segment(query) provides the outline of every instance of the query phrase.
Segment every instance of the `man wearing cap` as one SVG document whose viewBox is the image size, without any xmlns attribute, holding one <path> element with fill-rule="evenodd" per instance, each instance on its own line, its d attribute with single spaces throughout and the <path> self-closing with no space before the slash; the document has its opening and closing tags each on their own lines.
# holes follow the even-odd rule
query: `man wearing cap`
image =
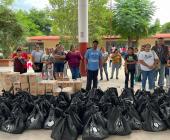
<svg viewBox="0 0 170 140">
<path fill-rule="evenodd" d="M 159 58 L 160 62 L 160 66 L 159 68 L 155 70 L 155 78 L 159 72 L 159 76 L 158 85 L 159 87 L 163 88 L 164 84 L 165 72 L 165 67 L 167 63 L 168 55 L 168 46 L 165 46 L 164 44 L 164 40 L 163 38 L 159 38 L 158 41 L 158 45 L 154 46 L 153 46 L 152 50 L 154 50 Z"/>
</svg>

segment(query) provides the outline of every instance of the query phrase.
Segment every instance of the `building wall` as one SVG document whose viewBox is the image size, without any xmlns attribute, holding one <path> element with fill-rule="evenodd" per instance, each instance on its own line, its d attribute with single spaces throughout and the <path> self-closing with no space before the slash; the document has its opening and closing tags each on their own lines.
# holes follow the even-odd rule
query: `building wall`
<svg viewBox="0 0 170 140">
<path fill-rule="evenodd" d="M 139 49 L 142 45 L 147 44 L 151 44 L 151 46 L 154 46 L 155 45 L 155 41 L 158 39 L 152 38 L 146 38 L 144 39 L 140 39 L 139 42 L 139 47 L 138 45 Z"/>
<path fill-rule="evenodd" d="M 59 42 L 58 40 L 43 40 L 44 44 L 44 48 L 55 48 L 56 44 L 60 43 Z"/>
</svg>

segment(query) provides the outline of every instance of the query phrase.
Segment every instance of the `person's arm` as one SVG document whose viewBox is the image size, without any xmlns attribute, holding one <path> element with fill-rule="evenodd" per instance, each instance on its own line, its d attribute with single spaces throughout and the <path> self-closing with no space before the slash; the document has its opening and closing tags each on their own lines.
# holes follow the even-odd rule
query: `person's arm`
<svg viewBox="0 0 170 140">
<path fill-rule="evenodd" d="M 47 64 L 47 60 L 46 62 L 45 57 L 43 54 L 42 59 L 42 63 L 43 63 Z"/>
<path fill-rule="evenodd" d="M 100 51 L 99 62 L 99 68 L 102 68 L 103 63 L 102 60 L 102 53 Z"/>
<path fill-rule="evenodd" d="M 31 53 L 32 57 L 32 62 L 34 65 L 35 59 L 35 52 L 34 51 Z"/>
<path fill-rule="evenodd" d="M 87 50 L 84 57 L 85 57 L 85 62 L 87 67 L 89 55 L 89 51 Z"/>
<path fill-rule="evenodd" d="M 167 67 L 170 67 L 170 60 L 168 60 L 167 63 Z"/>
<path fill-rule="evenodd" d="M 152 50 L 154 57 L 154 65 L 152 66 L 159 67 L 160 63 L 159 57 L 157 55 L 154 50 Z"/>
<path fill-rule="evenodd" d="M 144 60 L 139 60 L 139 63 L 149 68 L 150 67 L 146 62 L 145 64 Z"/>
<path fill-rule="evenodd" d="M 125 66 L 124 64 L 125 68 L 125 73 L 128 73 L 128 69 L 127 65 L 128 65 L 127 59 L 125 59 Z"/>
</svg>

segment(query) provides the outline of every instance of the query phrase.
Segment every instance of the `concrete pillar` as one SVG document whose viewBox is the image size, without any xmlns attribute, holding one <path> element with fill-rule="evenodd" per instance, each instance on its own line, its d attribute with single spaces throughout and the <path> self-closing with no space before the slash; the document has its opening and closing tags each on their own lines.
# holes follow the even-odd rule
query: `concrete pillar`
<svg viewBox="0 0 170 140">
<path fill-rule="evenodd" d="M 83 57 L 83 59 L 82 63 L 80 67 L 80 71 L 82 76 L 86 76 L 86 72 L 85 63 L 84 56 L 88 46 L 88 0 L 78 0 L 78 29 L 79 43 L 80 51 Z"/>
</svg>

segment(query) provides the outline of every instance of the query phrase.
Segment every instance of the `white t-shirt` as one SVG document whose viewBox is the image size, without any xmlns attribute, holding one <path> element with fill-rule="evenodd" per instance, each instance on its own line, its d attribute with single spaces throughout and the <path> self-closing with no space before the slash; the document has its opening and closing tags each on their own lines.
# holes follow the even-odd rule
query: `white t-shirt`
<svg viewBox="0 0 170 140">
<path fill-rule="evenodd" d="M 151 66 L 154 64 L 155 59 L 159 59 L 158 58 L 157 54 L 153 51 L 145 52 L 147 51 L 143 51 L 139 53 L 139 58 L 137 59 L 142 60 L 147 64 Z M 149 68 L 141 64 L 140 63 L 141 69 L 141 70 L 146 71 L 150 71 L 153 70 Z"/>
</svg>

